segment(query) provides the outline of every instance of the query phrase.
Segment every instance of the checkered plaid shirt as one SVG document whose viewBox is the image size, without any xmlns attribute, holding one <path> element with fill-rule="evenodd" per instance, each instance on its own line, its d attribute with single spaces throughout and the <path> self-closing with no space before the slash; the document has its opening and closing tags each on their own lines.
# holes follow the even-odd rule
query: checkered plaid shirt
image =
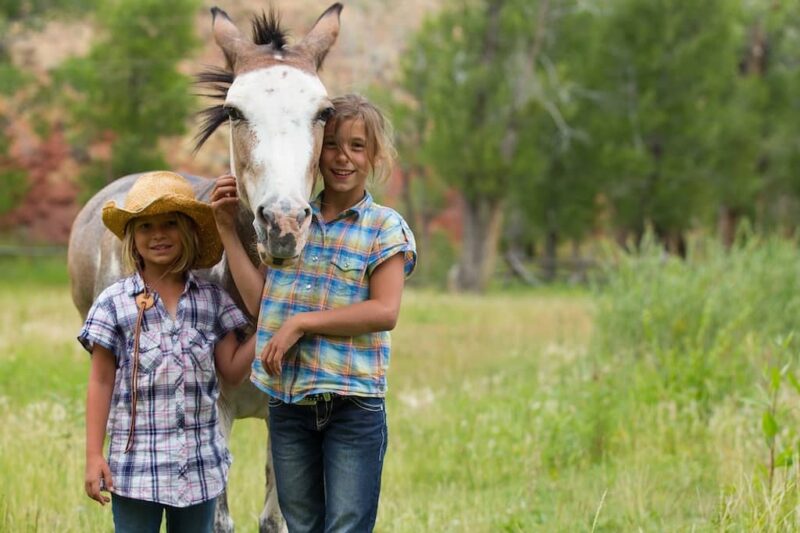
<svg viewBox="0 0 800 533">
<path fill-rule="evenodd" d="M 94 345 L 104 346 L 115 355 L 117 369 L 107 429 L 110 438 L 108 458 L 116 493 L 122 496 L 184 508 L 214 498 L 224 490 L 231 459 L 219 426 L 216 402 L 219 392 L 214 360 L 214 347 L 227 333 L 246 324 L 247 319 L 224 290 L 189 273 L 184 291 L 180 298 L 175 321 L 171 318 L 157 294 L 154 306 L 145 311 L 140 339 L 138 394 L 135 431 L 131 451 L 124 453 L 130 425 L 133 336 L 137 313 L 134 297 L 145 289 L 138 273 L 113 284 L 100 294 L 90 310 L 78 339 L 90 353 Z"/>
<path fill-rule="evenodd" d="M 416 265 L 416 249 L 413 235 L 403 218 L 394 210 L 374 203 L 368 192 L 360 202 L 327 223 L 323 221 L 320 211 L 320 196 L 312 202 L 312 220 L 308 240 L 298 261 L 294 266 L 283 269 L 268 269 L 260 308 L 256 350 L 259 355 L 273 334 L 289 316 L 302 312 L 332 309 L 367 300 L 369 296 L 369 277 L 377 266 L 400 252 L 405 260 L 405 276 L 409 276 Z M 297 402 L 307 395 L 325 392 L 372 397 L 384 397 L 387 388 L 386 376 L 390 355 L 390 332 L 377 332 L 350 337 L 306 335 L 285 355 L 281 376 L 269 376 L 264 370 L 258 357 L 254 361 L 251 379 L 256 386 L 270 395 L 288 403 Z"/>
</svg>

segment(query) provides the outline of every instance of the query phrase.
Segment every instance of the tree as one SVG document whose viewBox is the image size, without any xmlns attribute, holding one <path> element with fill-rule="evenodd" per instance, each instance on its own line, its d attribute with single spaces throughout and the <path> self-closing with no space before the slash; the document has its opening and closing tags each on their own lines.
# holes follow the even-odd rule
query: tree
<svg viewBox="0 0 800 533">
<path fill-rule="evenodd" d="M 529 178 L 527 169 L 520 175 L 519 157 L 532 147 L 522 145 L 520 140 L 524 123 L 520 116 L 541 93 L 532 92 L 519 73 L 520 66 L 532 77 L 537 53 L 536 26 L 547 17 L 549 1 L 533 2 L 518 0 L 487 0 L 452 3 L 425 23 L 412 41 L 410 54 L 417 64 L 405 73 L 401 83 L 414 98 L 424 120 L 425 144 L 421 147 L 424 159 L 437 176 L 461 192 L 464 200 L 464 232 L 457 281 L 459 288 L 470 290 L 484 290 L 493 271 L 501 228 L 513 180 Z"/>
<path fill-rule="evenodd" d="M 166 167 L 157 145 L 160 137 L 183 134 L 193 101 L 190 91 L 191 79 L 177 70 L 178 63 L 192 51 L 198 42 L 193 29 L 194 15 L 199 7 L 199 0 L 176 0 L 172 2 L 157 0 L 114 0 L 104 4 L 97 15 L 97 23 L 103 32 L 87 57 L 69 61 L 60 70 L 58 79 L 67 94 L 66 98 L 71 108 L 71 125 L 76 144 L 84 145 L 103 137 L 111 137 L 113 141 L 111 161 L 105 163 L 97 162 L 83 178 L 89 194 L 115 179 L 132 172 Z"/>
<path fill-rule="evenodd" d="M 528 236 L 544 241 L 545 279 L 552 280 L 556 274 L 557 251 L 561 240 L 570 240 L 576 245 L 594 229 L 597 209 L 595 204 L 603 182 L 594 175 L 596 164 L 591 140 L 588 136 L 587 112 L 597 106 L 592 87 L 591 66 L 586 59 L 598 44 L 597 14 L 580 1 L 562 0 L 540 5 L 534 49 L 539 68 L 524 82 L 532 87 L 533 98 L 517 118 L 521 122 L 520 145 L 527 147 L 516 161 L 518 167 L 514 174 L 520 177 L 512 182 L 512 205 L 517 206 L 524 215 Z"/>
<path fill-rule="evenodd" d="M 603 18 L 605 26 L 602 42 L 590 59 L 604 75 L 596 77 L 596 88 L 603 96 L 592 122 L 591 136 L 600 152 L 601 170 L 607 177 L 605 190 L 617 225 L 634 234 L 638 243 L 648 222 L 655 231 L 668 247 L 679 252 L 683 249 L 683 234 L 711 203 L 712 192 L 709 186 L 717 151 L 726 149 L 717 145 L 714 133 L 723 109 L 720 104 L 736 68 L 734 3 L 723 0 L 688 2 L 680 0 L 619 0 L 609 3 Z"/>
<path fill-rule="evenodd" d="M 25 96 L 15 97 L 19 91 L 33 84 L 34 80 L 16 67 L 12 61 L 10 50 L 14 39 L 28 29 L 35 28 L 43 23 L 43 16 L 75 16 L 92 8 L 93 0 L 39 0 L 27 1 L 7 0 L 0 3 L 0 100 L 18 100 L 15 105 L 0 105 L 0 166 L 0 215 L 14 208 L 28 189 L 26 173 L 9 154 L 11 140 L 6 132 L 6 126 L 12 118 L 26 112 L 27 104 Z"/>
</svg>

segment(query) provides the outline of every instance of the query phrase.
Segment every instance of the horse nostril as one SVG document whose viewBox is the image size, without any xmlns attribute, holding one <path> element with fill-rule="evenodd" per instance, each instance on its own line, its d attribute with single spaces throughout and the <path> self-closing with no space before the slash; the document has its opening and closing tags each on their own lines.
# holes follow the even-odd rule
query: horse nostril
<svg viewBox="0 0 800 533">
<path fill-rule="evenodd" d="M 259 206 L 257 210 L 259 220 L 265 225 L 273 224 L 275 220 L 275 216 L 273 212 L 266 210 L 263 206 Z"/>
<path fill-rule="evenodd" d="M 299 225 L 302 225 L 305 220 L 306 219 L 311 215 L 311 211 L 310 207 L 307 207 L 296 216 L 296 219 Z"/>
</svg>

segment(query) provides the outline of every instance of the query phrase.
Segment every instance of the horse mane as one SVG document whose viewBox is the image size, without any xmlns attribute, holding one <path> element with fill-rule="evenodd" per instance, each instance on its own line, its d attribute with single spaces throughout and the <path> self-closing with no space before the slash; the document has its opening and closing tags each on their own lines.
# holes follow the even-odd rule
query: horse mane
<svg viewBox="0 0 800 533">
<path fill-rule="evenodd" d="M 206 87 L 210 92 L 197 94 L 222 102 L 201 110 L 198 114 L 202 120 L 199 132 L 195 137 L 194 154 L 198 151 L 209 137 L 224 123 L 228 120 L 228 113 L 223 104 L 227 97 L 228 91 L 235 77 L 230 58 L 226 57 L 226 68 L 209 67 L 195 76 L 195 84 Z M 264 12 L 253 17 L 251 21 L 253 43 L 260 46 L 270 46 L 276 51 L 284 50 L 287 40 L 288 33 L 281 27 L 279 14 L 271 7 L 268 15 Z"/>
<path fill-rule="evenodd" d="M 253 42 L 257 45 L 270 45 L 276 50 L 282 50 L 286 44 L 286 40 L 288 33 L 281 27 L 279 14 L 271 7 L 268 15 L 262 11 L 261 15 L 254 16 L 251 22 L 252 26 Z"/>
</svg>

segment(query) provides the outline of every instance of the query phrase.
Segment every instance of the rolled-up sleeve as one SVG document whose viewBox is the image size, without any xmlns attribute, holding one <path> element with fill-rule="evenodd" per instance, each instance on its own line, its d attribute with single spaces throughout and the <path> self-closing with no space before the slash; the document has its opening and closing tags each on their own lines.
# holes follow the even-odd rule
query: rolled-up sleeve
<svg viewBox="0 0 800 533">
<path fill-rule="evenodd" d="M 92 306 L 88 314 L 85 322 L 77 338 L 84 348 L 91 353 L 95 345 L 99 345 L 111 351 L 118 360 L 124 351 L 123 340 L 119 330 L 111 298 L 104 298 L 102 293 Z"/>
<path fill-rule="evenodd" d="M 228 293 L 220 287 L 216 287 L 219 301 L 217 319 L 215 327 L 215 334 L 218 339 L 222 339 L 231 331 L 235 331 L 239 330 L 239 334 L 249 323 L 248 319 L 235 303 Z M 237 336 L 241 337 L 241 333 Z"/>
<path fill-rule="evenodd" d="M 406 279 L 412 274 L 416 266 L 417 256 L 415 240 L 413 234 L 404 219 L 398 213 L 394 212 L 384 220 L 378 233 L 375 243 L 372 248 L 368 265 L 368 274 L 372 275 L 375 268 L 391 257 L 399 253 L 403 253 L 404 263 L 404 272 Z"/>
</svg>

